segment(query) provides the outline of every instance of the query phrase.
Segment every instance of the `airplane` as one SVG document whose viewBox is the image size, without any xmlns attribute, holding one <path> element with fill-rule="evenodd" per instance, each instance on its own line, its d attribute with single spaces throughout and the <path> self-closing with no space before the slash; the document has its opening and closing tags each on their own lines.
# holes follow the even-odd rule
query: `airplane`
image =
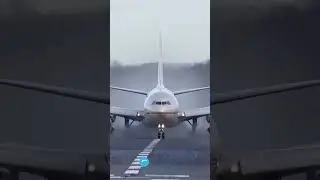
<svg viewBox="0 0 320 180">
<path fill-rule="evenodd" d="M 191 126 L 193 132 L 196 130 L 198 118 L 206 116 L 207 122 L 210 123 L 210 107 L 205 107 L 193 109 L 185 111 L 179 110 L 179 103 L 176 97 L 177 95 L 209 89 L 211 87 L 203 87 L 172 92 L 164 86 L 163 71 L 163 64 L 161 60 L 158 63 L 158 82 L 155 88 L 154 88 L 149 92 L 145 92 L 138 90 L 124 88 L 112 86 L 109 87 L 112 89 L 128 92 L 142 95 L 146 96 L 144 103 L 144 110 L 136 110 L 117 107 L 111 107 L 110 110 L 111 123 L 115 122 L 115 119 L 117 116 L 125 118 L 125 127 L 129 127 L 134 121 L 140 122 L 147 128 L 158 128 L 158 139 L 164 139 L 165 135 L 165 127 L 169 128 L 177 126 L 182 123 L 188 121 Z M 113 127 L 111 125 L 111 132 L 113 131 Z M 209 132 L 210 128 L 207 129 Z M 192 123 L 189 121 L 192 120 Z"/>
<path fill-rule="evenodd" d="M 105 153 L 104 156 L 99 155 L 85 154 L 78 154 L 74 152 L 68 152 L 64 150 L 47 149 L 36 147 L 30 147 L 23 145 L 2 144 L 4 145 L 0 145 L 0 176 L 18 180 L 19 178 L 19 172 L 27 172 L 45 177 L 49 180 L 78 179 L 109 179 L 109 173 L 108 164 L 109 162 L 109 152 Z M 228 93 L 215 94 L 211 95 L 210 106 L 214 106 L 252 98 L 307 88 L 315 87 L 320 85 L 320 80 L 312 80 L 293 83 L 288 83 L 260 88 L 240 90 Z M 36 91 L 56 95 L 103 104 L 110 105 L 110 99 L 108 94 L 98 93 L 61 87 L 53 86 L 30 82 L 5 79 L 0 79 L 0 85 L 8 86 Z M 295 164 L 293 164 L 284 169 L 286 170 L 296 168 Z M 259 177 L 255 179 L 262 179 Z"/>
<path fill-rule="evenodd" d="M 165 135 L 165 127 L 169 128 L 177 126 L 182 123 L 188 121 L 192 127 L 193 132 L 196 130 L 198 118 L 203 117 L 207 117 L 207 122 L 210 123 L 210 107 L 205 107 L 199 108 L 183 111 L 179 110 L 179 103 L 176 97 L 177 95 L 209 89 L 211 87 L 203 87 L 172 92 L 164 86 L 163 73 L 163 64 L 161 60 L 158 63 L 158 82 L 155 88 L 154 88 L 149 92 L 144 92 L 139 90 L 129 89 L 118 87 L 110 86 L 111 90 L 112 89 L 128 92 L 142 95 L 146 96 L 144 103 L 144 110 L 135 110 L 117 107 L 111 107 L 110 110 L 111 123 L 115 122 L 115 119 L 117 116 L 125 118 L 125 127 L 129 127 L 134 121 L 140 122 L 147 128 L 158 128 L 158 139 L 164 139 Z M 113 127 L 111 127 L 111 132 L 113 131 Z M 210 127 L 206 130 L 210 131 Z M 189 121 L 192 120 L 192 123 Z"/>
<path fill-rule="evenodd" d="M 201 117 L 206 117 L 208 123 L 210 123 L 210 106 L 206 107 L 193 109 L 185 111 L 179 110 L 179 103 L 176 97 L 177 95 L 209 89 L 211 86 L 190 89 L 172 92 L 164 86 L 163 71 L 162 40 L 162 36 L 160 31 L 159 36 L 160 59 L 158 62 L 158 81 L 156 87 L 149 92 L 145 92 L 138 90 L 124 88 L 112 86 L 110 86 L 111 89 L 123 91 L 146 96 L 144 103 L 144 110 L 136 110 L 117 107 L 110 107 L 110 119 L 111 123 L 115 123 L 116 117 L 123 117 L 125 120 L 125 127 L 127 128 L 134 122 L 140 122 L 147 128 L 158 128 L 158 139 L 165 139 L 165 127 L 169 128 L 177 126 L 182 123 L 187 121 L 192 127 L 192 131 L 195 132 L 198 123 L 197 120 Z M 112 133 L 114 129 L 111 125 L 110 128 Z M 210 131 L 210 128 L 207 128 L 208 132 Z M 192 123 L 189 121 L 192 120 Z"/>
</svg>

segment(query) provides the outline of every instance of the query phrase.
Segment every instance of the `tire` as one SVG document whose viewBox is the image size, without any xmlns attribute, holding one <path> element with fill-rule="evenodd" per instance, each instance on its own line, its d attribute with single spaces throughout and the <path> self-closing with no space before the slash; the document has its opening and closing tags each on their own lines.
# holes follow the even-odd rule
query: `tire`
<svg viewBox="0 0 320 180">
<path fill-rule="evenodd" d="M 166 138 L 165 137 L 165 134 L 163 132 L 162 134 L 162 139 Z"/>
</svg>

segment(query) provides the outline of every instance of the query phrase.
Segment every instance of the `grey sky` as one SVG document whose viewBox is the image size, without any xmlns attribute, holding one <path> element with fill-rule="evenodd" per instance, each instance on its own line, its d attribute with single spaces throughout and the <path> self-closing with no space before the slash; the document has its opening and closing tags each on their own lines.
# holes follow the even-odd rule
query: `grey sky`
<svg viewBox="0 0 320 180">
<path fill-rule="evenodd" d="M 160 57 L 159 48 L 159 32 L 162 31 L 163 47 L 163 58 L 165 62 L 194 62 L 207 60 L 210 56 L 210 0 L 110 0 L 110 46 L 111 60 L 116 60 L 126 64 L 132 64 L 157 61 Z"/>
</svg>

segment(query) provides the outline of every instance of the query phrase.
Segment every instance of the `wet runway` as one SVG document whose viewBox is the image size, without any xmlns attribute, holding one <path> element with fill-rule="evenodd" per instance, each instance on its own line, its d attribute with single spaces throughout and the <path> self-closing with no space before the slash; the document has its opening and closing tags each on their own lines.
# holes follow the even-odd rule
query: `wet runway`
<svg viewBox="0 0 320 180">
<path fill-rule="evenodd" d="M 206 180 L 210 179 L 209 158 L 209 135 L 203 128 L 199 128 L 197 133 L 192 136 L 191 129 L 185 124 L 180 125 L 180 126 L 167 130 L 166 139 L 160 140 L 156 139 L 156 130 L 152 129 L 147 129 L 142 125 L 133 126 L 128 129 L 116 128 L 110 138 L 110 158 L 111 162 L 110 173 L 110 179 L 156 179 L 160 180 L 171 179 L 189 179 Z M 142 156 L 147 156 L 150 161 L 148 167 L 140 167 L 138 159 Z"/>
</svg>

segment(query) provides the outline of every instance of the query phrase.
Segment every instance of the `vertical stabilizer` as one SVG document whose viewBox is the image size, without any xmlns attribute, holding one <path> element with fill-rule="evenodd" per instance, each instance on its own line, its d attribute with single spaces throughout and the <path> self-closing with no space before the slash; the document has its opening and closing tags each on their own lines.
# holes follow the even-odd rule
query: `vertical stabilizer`
<svg viewBox="0 0 320 180">
<path fill-rule="evenodd" d="M 160 87 L 164 87 L 163 80 L 163 63 L 162 59 L 163 61 L 162 48 L 162 35 L 160 31 L 159 38 L 159 43 L 160 57 L 158 63 L 158 82 L 157 86 Z"/>
</svg>

